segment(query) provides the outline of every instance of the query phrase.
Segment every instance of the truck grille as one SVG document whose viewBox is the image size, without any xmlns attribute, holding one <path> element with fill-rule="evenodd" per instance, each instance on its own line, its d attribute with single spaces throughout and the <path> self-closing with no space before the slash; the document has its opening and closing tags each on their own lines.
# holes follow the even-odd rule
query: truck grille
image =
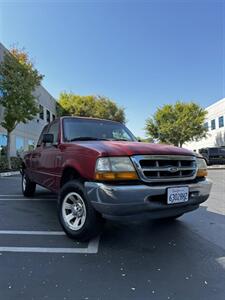
<svg viewBox="0 0 225 300">
<path fill-rule="evenodd" d="M 158 155 L 137 155 L 131 157 L 132 160 L 136 168 L 141 179 L 148 182 L 175 181 L 190 180 L 195 178 L 197 172 L 197 168 L 196 159 L 194 156 Z"/>
</svg>

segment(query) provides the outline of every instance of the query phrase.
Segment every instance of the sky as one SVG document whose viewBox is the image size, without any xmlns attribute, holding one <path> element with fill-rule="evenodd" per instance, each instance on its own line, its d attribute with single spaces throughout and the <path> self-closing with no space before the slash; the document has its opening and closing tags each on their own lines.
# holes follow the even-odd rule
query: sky
<svg viewBox="0 0 225 300">
<path fill-rule="evenodd" d="M 225 97 L 224 76 L 225 71 L 224 60 L 225 51 L 224 26 L 225 5 L 223 0 L 141 0 L 53 1 L 49 0 L 23 1 L 0 1 L 0 41 L 8 48 L 14 45 L 21 48 L 25 47 L 38 70 L 44 75 L 43 86 L 57 99 L 62 91 L 72 92 L 76 94 L 87 95 L 103 95 L 112 99 L 119 105 L 125 108 L 128 128 L 137 136 L 145 137 L 145 121 L 161 106 L 168 103 L 174 103 L 178 100 L 187 101 L 194 101 L 205 107 L 224 97 Z"/>
</svg>

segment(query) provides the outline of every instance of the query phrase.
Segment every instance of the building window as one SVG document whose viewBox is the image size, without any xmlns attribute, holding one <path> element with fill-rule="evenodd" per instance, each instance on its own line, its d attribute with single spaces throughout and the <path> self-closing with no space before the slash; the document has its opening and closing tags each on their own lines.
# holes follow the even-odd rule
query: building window
<svg viewBox="0 0 225 300">
<path fill-rule="evenodd" d="M 215 119 L 211 120 L 211 130 L 214 130 L 216 127 Z"/>
<path fill-rule="evenodd" d="M 52 119 L 54 122 L 55 118 L 55 115 L 53 113 L 52 115 Z"/>
<path fill-rule="evenodd" d="M 16 149 L 17 153 L 19 153 L 23 151 L 24 149 L 24 139 L 21 137 L 17 136 L 16 139 Z"/>
<path fill-rule="evenodd" d="M 39 105 L 39 118 L 43 120 L 44 120 L 44 107 L 41 105 Z"/>
<path fill-rule="evenodd" d="M 0 146 L 6 146 L 7 144 L 7 135 L 3 134 L 0 134 Z"/>
<path fill-rule="evenodd" d="M 219 118 L 219 128 L 224 127 L 224 117 L 222 116 L 220 117 Z"/>
<path fill-rule="evenodd" d="M 30 150 L 34 150 L 35 146 L 35 144 L 34 140 L 29 139 L 28 142 L 28 148 L 29 152 Z"/>
<path fill-rule="evenodd" d="M 204 127 L 208 132 L 209 126 L 208 122 L 206 122 L 204 123 Z"/>
<path fill-rule="evenodd" d="M 48 110 L 46 111 L 47 119 L 48 124 L 50 121 L 50 111 Z"/>
<path fill-rule="evenodd" d="M 0 134 L 0 156 L 2 155 L 6 155 L 7 138 L 7 135 L 4 134 Z"/>
</svg>

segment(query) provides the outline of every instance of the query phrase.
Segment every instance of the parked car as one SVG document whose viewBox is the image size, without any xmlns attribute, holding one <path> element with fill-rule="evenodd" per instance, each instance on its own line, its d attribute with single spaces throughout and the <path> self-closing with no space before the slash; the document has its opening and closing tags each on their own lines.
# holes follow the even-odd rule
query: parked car
<svg viewBox="0 0 225 300">
<path fill-rule="evenodd" d="M 123 124 L 107 120 L 73 117 L 62 117 L 45 126 L 41 134 L 35 150 L 31 151 L 24 156 L 22 171 L 22 189 L 24 196 L 29 197 L 34 196 L 36 184 L 40 185 L 58 194 L 58 213 L 60 222 L 64 230 L 69 236 L 78 240 L 86 240 L 98 234 L 102 227 L 104 219 L 125 220 L 168 218 L 175 219 L 187 212 L 197 209 L 202 202 L 206 201 L 209 196 L 212 183 L 207 178 L 207 167 L 204 159 L 196 157 L 194 153 L 182 148 L 160 144 L 154 144 L 138 142 L 134 136 Z"/>
<path fill-rule="evenodd" d="M 225 147 L 210 147 L 206 148 L 203 148 L 199 150 L 199 152 L 205 159 L 208 165 L 225 164 Z"/>
</svg>

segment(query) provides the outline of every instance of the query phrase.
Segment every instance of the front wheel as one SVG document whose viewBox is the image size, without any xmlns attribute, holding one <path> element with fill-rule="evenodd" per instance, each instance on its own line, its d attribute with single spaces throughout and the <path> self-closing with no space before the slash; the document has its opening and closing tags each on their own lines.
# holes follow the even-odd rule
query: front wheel
<svg viewBox="0 0 225 300">
<path fill-rule="evenodd" d="M 86 196 L 84 188 L 82 183 L 78 181 L 74 180 L 65 184 L 62 188 L 60 192 L 58 206 L 58 213 L 60 222 L 64 230 L 68 236 L 72 238 L 80 241 L 84 241 L 89 240 L 93 237 L 97 236 L 100 232 L 103 224 L 103 220 L 101 216 L 92 206 Z"/>
<path fill-rule="evenodd" d="M 32 197 L 34 195 L 36 188 L 36 183 L 35 183 L 31 181 L 30 180 L 28 176 L 23 172 L 22 177 L 22 192 L 25 197 Z"/>
</svg>

